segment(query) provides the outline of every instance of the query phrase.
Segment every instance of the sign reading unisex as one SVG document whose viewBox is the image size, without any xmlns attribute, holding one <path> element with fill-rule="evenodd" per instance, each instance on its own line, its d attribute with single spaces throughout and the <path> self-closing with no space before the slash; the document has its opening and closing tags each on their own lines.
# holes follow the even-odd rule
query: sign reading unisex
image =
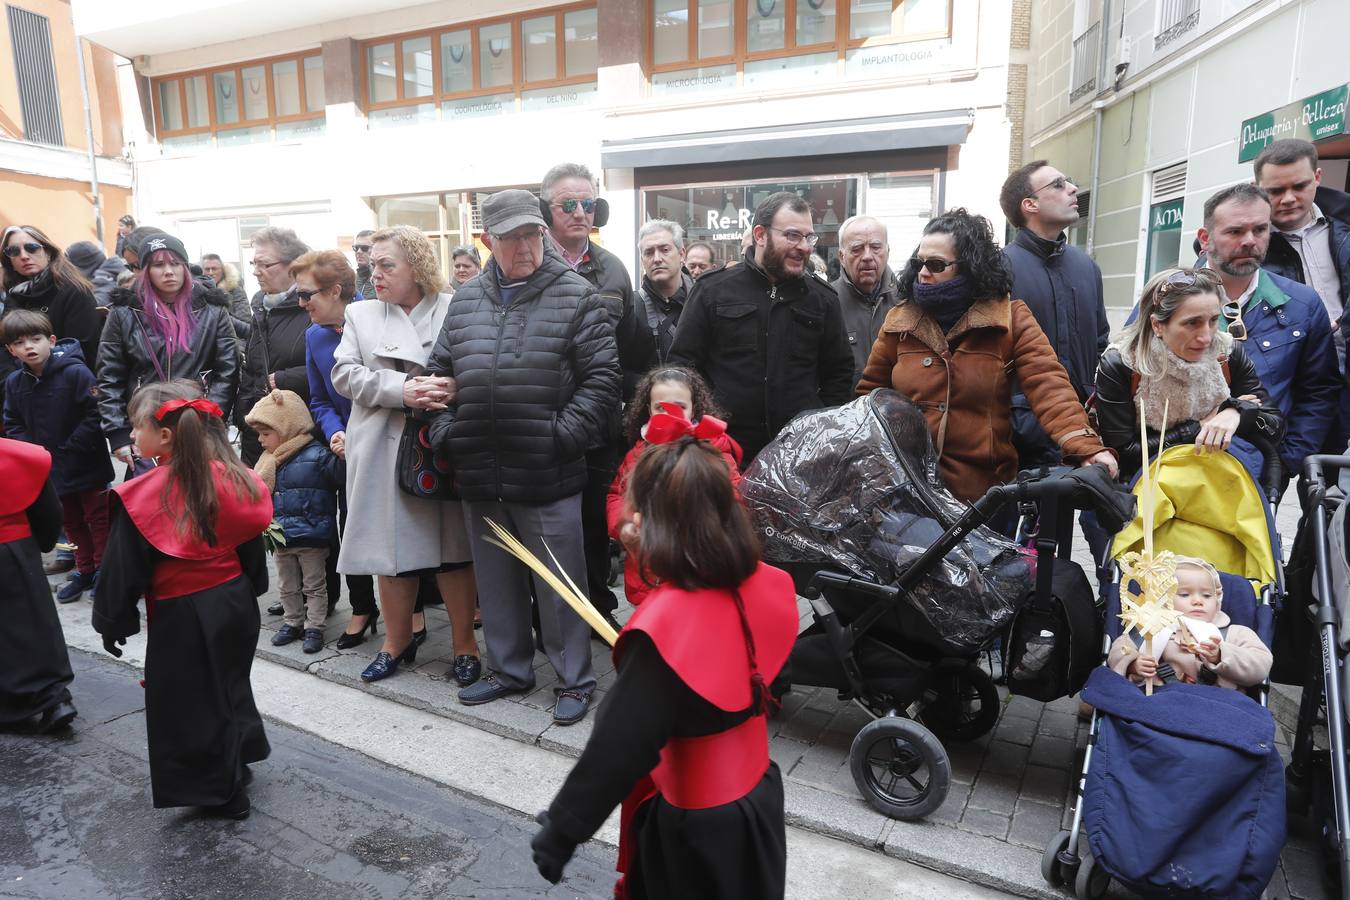
<svg viewBox="0 0 1350 900">
<path fill-rule="evenodd" d="M 1299 138 L 1314 142 L 1350 133 L 1347 123 L 1347 101 L 1350 97 L 1350 85 L 1339 86 L 1244 121 L 1241 126 L 1238 162 L 1251 161 L 1272 141 L 1289 138 Z"/>
</svg>

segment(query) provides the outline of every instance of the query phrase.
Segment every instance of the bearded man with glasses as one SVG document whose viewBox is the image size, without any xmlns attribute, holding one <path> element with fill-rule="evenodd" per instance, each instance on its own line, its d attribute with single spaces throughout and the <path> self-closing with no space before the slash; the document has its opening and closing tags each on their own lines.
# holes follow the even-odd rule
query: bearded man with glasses
<svg viewBox="0 0 1350 900">
<path fill-rule="evenodd" d="M 755 210 L 752 221 L 753 245 L 746 252 L 741 264 L 705 274 L 695 282 L 678 326 L 668 361 L 696 368 L 710 383 L 717 403 L 729 413 L 728 433 L 741 445 L 744 467 L 798 413 L 846 402 L 852 395 L 854 362 L 844 329 L 839 300 L 829 286 L 808 273 L 808 259 L 819 237 L 813 230 L 812 207 L 792 192 L 778 192 L 765 199 Z"/>
</svg>

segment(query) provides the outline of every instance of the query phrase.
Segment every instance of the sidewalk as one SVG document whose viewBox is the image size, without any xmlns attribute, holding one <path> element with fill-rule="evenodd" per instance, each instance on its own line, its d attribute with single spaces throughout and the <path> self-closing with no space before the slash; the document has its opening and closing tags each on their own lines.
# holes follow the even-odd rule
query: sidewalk
<svg viewBox="0 0 1350 900">
<path fill-rule="evenodd" d="M 783 714 L 770 722 L 771 755 L 783 771 L 788 821 L 792 825 L 985 886 L 1023 897 L 1064 898 L 1072 893 L 1051 888 L 1040 876 L 1040 855 L 1051 836 L 1071 823 L 1073 794 L 1088 728 L 1076 718 L 1077 701 L 1066 698 L 1047 705 L 999 692 L 1004 702 L 997 728 L 972 743 L 947 743 L 954 783 L 946 803 L 923 822 L 895 822 L 873 811 L 857 793 L 847 761 L 851 742 L 869 717 L 853 704 L 840 704 L 833 689 L 794 689 L 785 700 Z M 358 676 L 380 648 L 381 636 L 347 652 L 332 646 L 345 627 L 350 611 L 344 601 L 327 625 L 325 649 L 316 655 L 303 655 L 299 642 L 277 649 L 269 643 L 281 620 L 265 615 L 257 657 L 417 710 L 462 723 L 565 758 L 578 756 L 590 733 L 594 713 L 571 728 L 554 725 L 551 716 L 555 679 L 545 657 L 536 654 L 536 689 L 530 694 L 476 707 L 460 706 L 450 666 L 450 625 L 441 607 L 427 610 L 428 641 L 419 651 L 417 663 L 389 679 L 366 686 Z M 1291 838 L 1270 890 L 1270 897 L 1323 900 L 1318 859 L 1311 845 Z M 88 600 L 58 608 L 72 646 L 90 645 Z M 600 705 L 615 676 L 607 647 L 594 640 L 593 655 L 598 682 L 595 704 Z M 1278 523 L 1289 542 L 1295 523 L 1283 508 Z M 1080 540 L 1074 557 L 1092 572 Z M 263 608 L 275 602 L 275 588 L 259 602 Z M 632 609 L 623 603 L 617 618 L 624 621 Z M 808 617 L 805 602 L 800 603 L 804 622 Z"/>
</svg>

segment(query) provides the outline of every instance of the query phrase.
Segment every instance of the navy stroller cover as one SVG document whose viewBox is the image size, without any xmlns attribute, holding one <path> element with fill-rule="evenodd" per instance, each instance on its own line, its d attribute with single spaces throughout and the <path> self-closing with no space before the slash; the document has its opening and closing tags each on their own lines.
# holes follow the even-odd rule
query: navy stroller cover
<svg viewBox="0 0 1350 900">
<path fill-rule="evenodd" d="M 937 473 L 937 460 L 924 415 L 911 401 L 891 389 L 878 389 L 843 406 L 806 413 L 794 420 L 759 454 L 740 482 L 740 491 L 762 537 L 766 561 L 785 564 L 809 563 L 843 570 L 877 583 L 890 583 L 964 513 L 965 507 L 947 491 Z M 1015 544 L 985 526 L 977 527 L 901 601 L 917 613 L 930 637 L 952 652 L 974 652 L 985 648 L 999 630 L 1007 626 L 1033 586 L 1030 563 Z"/>
<path fill-rule="evenodd" d="M 1275 744 L 1274 722 L 1270 712 L 1241 692 L 1211 686 L 1172 684 L 1156 688 L 1152 697 L 1115 672 L 1103 667 L 1094 670 L 1081 695 L 1100 712 L 1099 731 L 1083 795 L 1083 823 L 1092 855 L 1109 875 L 1145 896 L 1216 898 L 1257 898 L 1273 874 L 1286 833 L 1283 765 Z"/>
</svg>

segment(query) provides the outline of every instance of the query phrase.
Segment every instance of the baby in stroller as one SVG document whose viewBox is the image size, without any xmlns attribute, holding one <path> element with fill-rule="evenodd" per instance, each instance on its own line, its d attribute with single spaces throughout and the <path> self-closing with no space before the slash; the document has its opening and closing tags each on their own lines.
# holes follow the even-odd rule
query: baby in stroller
<svg viewBox="0 0 1350 900">
<path fill-rule="evenodd" d="M 1210 562 L 1194 557 L 1181 557 L 1176 560 L 1177 588 L 1173 606 L 1184 617 L 1176 627 L 1165 632 L 1153 641 L 1156 655 L 1141 653 L 1137 635 L 1130 633 L 1121 634 L 1111 646 L 1106 665 L 1137 684 L 1153 679 L 1166 683 L 1209 684 L 1232 689 L 1247 689 L 1265 682 L 1272 665 L 1272 652 L 1252 629 L 1232 622 L 1221 607 L 1223 590 L 1219 572 Z"/>
</svg>

